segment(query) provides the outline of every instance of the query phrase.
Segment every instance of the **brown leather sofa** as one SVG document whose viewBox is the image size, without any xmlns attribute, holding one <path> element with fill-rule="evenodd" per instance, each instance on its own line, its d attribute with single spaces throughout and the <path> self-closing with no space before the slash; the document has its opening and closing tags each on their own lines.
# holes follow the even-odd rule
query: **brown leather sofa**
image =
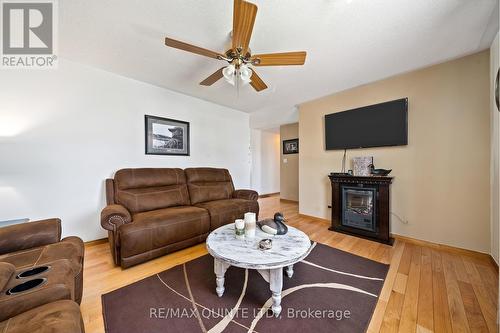
<svg viewBox="0 0 500 333">
<path fill-rule="evenodd" d="M 257 192 L 250 190 L 235 190 L 229 171 L 225 169 L 207 168 L 189 168 L 184 170 L 176 168 L 141 168 L 137 169 L 123 169 L 116 172 L 113 179 L 106 179 L 106 188 L 107 206 L 101 211 L 101 226 L 108 231 L 112 255 L 115 263 L 125 268 L 204 241 L 211 231 L 238 218 L 242 218 L 245 212 L 253 212 L 258 215 L 259 209 Z"/>
<path fill-rule="evenodd" d="M 67 237 L 61 241 L 61 224 L 59 219 L 51 219 L 0 228 L 0 332 L 11 333 L 32 332 L 77 333 L 84 332 L 84 326 L 78 304 L 81 300 L 82 293 L 83 259 L 84 252 L 83 243 L 78 237 Z"/>
</svg>

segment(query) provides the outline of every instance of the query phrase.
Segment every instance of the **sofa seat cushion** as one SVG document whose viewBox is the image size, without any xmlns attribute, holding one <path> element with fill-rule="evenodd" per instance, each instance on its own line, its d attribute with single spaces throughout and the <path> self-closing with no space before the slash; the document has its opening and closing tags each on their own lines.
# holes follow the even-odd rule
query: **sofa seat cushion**
<svg viewBox="0 0 500 333">
<path fill-rule="evenodd" d="M 140 254 L 182 241 L 207 233 L 210 226 L 210 218 L 208 212 L 204 209 L 191 206 L 179 206 L 134 214 L 132 218 L 133 222 L 128 224 L 122 225 L 119 229 L 119 236 L 121 244 L 121 257 L 125 258 Z"/>
<path fill-rule="evenodd" d="M 34 333 L 77 333 L 84 332 L 84 327 L 79 307 L 75 302 L 68 300 L 62 300 L 43 305 L 13 317 L 0 323 L 0 332 L 7 333 L 23 333 L 27 332 Z"/>
<path fill-rule="evenodd" d="M 233 223 L 237 219 L 243 219 L 245 212 L 255 212 L 258 216 L 259 208 L 258 202 L 253 200 L 239 199 L 227 199 L 223 200 L 218 200 L 196 204 L 197 207 L 203 208 L 209 211 L 211 220 L 210 229 L 211 231 L 217 229 L 217 228 L 226 224 Z"/>
</svg>

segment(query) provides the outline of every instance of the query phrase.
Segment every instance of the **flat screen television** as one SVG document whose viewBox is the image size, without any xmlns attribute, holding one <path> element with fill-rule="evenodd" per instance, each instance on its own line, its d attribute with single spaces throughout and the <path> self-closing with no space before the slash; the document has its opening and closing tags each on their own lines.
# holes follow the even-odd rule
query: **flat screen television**
<svg viewBox="0 0 500 333">
<path fill-rule="evenodd" d="M 407 145 L 408 141 L 408 98 L 404 98 L 396 100 L 335 113 L 329 114 L 325 116 L 325 136 L 326 150 L 334 150 L 375 147 Z"/>
</svg>

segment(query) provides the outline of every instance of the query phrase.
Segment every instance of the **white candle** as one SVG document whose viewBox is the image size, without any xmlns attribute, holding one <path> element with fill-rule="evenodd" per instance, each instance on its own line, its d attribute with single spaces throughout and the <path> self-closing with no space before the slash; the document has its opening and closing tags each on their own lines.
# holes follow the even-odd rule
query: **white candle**
<svg viewBox="0 0 500 333">
<path fill-rule="evenodd" d="M 244 214 L 245 232 L 245 237 L 249 238 L 253 238 L 255 237 L 256 227 L 256 214 L 254 213 L 249 212 Z"/>
<path fill-rule="evenodd" d="M 256 222 L 256 214 L 252 212 L 248 212 L 244 214 L 244 218 L 245 222 Z"/>
</svg>

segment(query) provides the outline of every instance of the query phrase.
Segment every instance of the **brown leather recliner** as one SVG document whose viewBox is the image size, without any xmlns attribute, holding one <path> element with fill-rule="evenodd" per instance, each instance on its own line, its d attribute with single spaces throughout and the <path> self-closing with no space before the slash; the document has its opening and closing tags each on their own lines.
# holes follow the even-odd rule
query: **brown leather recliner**
<svg viewBox="0 0 500 333">
<path fill-rule="evenodd" d="M 204 241 L 211 231 L 222 225 L 234 222 L 235 218 L 242 218 L 245 212 L 254 212 L 258 214 L 259 209 L 257 192 L 249 190 L 235 190 L 230 174 L 227 169 L 205 168 L 190 168 L 185 170 L 174 168 L 142 168 L 138 169 L 123 169 L 116 172 L 114 179 L 106 179 L 106 187 L 107 205 L 101 213 L 101 224 L 108 232 L 112 254 L 115 263 L 125 268 Z"/>
<path fill-rule="evenodd" d="M 61 260 L 65 262 L 64 264 L 56 264 L 60 266 L 66 265 L 70 271 L 69 273 L 74 281 L 71 285 L 71 298 L 79 304 L 81 301 L 83 286 L 83 269 L 84 247 L 83 242 L 80 238 L 72 236 L 61 239 L 61 223 L 60 219 L 50 219 L 33 222 L 14 225 L 0 228 L 0 262 L 11 263 L 16 270 L 26 270 L 27 268 L 44 265 L 50 265 Z"/>
<path fill-rule="evenodd" d="M 61 241 L 61 224 L 59 219 L 51 219 L 0 228 L 0 332 L 11 333 L 37 332 L 72 333 L 84 333 L 84 326 L 79 307 L 75 301 L 80 302 L 82 294 L 83 260 L 84 250 L 82 241 L 77 237 L 67 237 Z"/>
<path fill-rule="evenodd" d="M 15 316 L 4 321 L 0 322 L 0 332 L 5 333 L 44 333 L 48 332 L 55 333 L 85 333 L 84 326 L 79 307 L 74 301 L 66 300 L 62 300 L 54 302 L 48 303 L 32 309 Z"/>
</svg>

